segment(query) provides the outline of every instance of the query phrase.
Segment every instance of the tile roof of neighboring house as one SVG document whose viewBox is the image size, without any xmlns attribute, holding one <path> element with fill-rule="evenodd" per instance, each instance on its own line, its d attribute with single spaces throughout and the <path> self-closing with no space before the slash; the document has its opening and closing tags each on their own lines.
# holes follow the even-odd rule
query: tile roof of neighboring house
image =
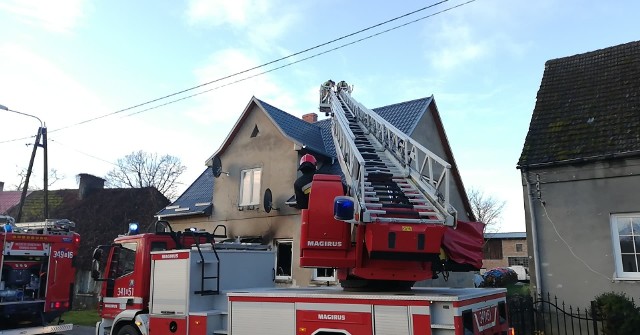
<svg viewBox="0 0 640 335">
<path fill-rule="evenodd" d="M 0 214 L 6 214 L 9 209 L 15 205 L 19 204 L 21 196 L 22 191 L 0 191 Z M 30 190 L 27 195 L 31 193 Z"/>
<path fill-rule="evenodd" d="M 399 130 L 406 134 L 411 134 L 415 128 L 418 122 L 426 111 L 428 106 L 432 101 L 434 97 L 428 97 L 381 107 L 372 110 L 381 116 Z"/>
<path fill-rule="evenodd" d="M 107 189 L 99 189 L 93 190 L 83 200 L 79 199 L 79 193 L 78 189 L 52 190 L 48 192 L 49 218 L 68 219 L 76 223 L 75 231 L 80 234 L 80 249 L 77 256 L 79 266 L 83 269 L 90 269 L 92 250 L 99 245 L 110 244 L 116 236 L 127 232 L 128 222 L 139 222 L 141 232 L 147 232 L 155 221 L 154 214 L 169 202 L 157 189 L 150 187 L 145 188 Z M 43 221 L 43 191 L 33 191 L 25 200 L 21 222 L 34 222 Z M 9 215 L 17 217 L 17 208 L 15 207 L 9 210 Z"/>
<path fill-rule="evenodd" d="M 610 158 L 618 156 L 640 155 L 640 137 L 637 132 L 640 127 L 640 40 L 586 53 L 547 61 L 525 143 L 517 167 L 549 165 Z"/>
<path fill-rule="evenodd" d="M 168 206 L 156 213 L 156 217 L 163 217 L 161 218 L 181 216 L 202 215 L 207 216 L 211 214 L 213 206 L 212 202 L 212 198 L 215 181 L 212 168 L 207 167 L 204 171 L 185 191 L 180 197 Z"/>
<path fill-rule="evenodd" d="M 507 232 L 503 233 L 484 233 L 484 238 L 487 239 L 526 239 L 526 232 Z"/>
</svg>

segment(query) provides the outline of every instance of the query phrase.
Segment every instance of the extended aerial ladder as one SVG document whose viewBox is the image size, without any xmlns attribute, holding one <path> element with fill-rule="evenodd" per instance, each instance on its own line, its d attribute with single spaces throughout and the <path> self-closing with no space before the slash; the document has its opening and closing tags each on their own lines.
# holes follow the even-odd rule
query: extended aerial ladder
<svg viewBox="0 0 640 335">
<path fill-rule="evenodd" d="M 339 176 L 315 174 L 308 209 L 302 211 L 301 244 L 301 267 L 338 267 L 338 277 L 345 287 L 355 282 L 365 287 L 379 286 L 394 288 L 411 286 L 415 281 L 434 278 L 438 272 L 446 271 L 443 253 L 445 234 L 453 231 L 458 226 L 457 213 L 450 200 L 450 164 L 398 129 L 386 120 L 351 97 L 352 88 L 343 81 L 335 87 L 326 84 L 321 87 L 320 111 L 332 117 L 331 127 L 338 161 L 349 189 L 354 216 L 347 218 L 332 215 L 341 204 L 333 201 L 342 195 Z M 480 232 L 480 243 L 473 248 L 481 251 L 482 237 Z M 469 267 L 456 268 L 468 271 Z"/>
</svg>

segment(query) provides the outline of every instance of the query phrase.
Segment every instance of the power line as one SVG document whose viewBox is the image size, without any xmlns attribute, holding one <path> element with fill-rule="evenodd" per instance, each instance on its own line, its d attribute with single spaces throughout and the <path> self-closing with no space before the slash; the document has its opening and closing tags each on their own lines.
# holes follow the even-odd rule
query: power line
<svg viewBox="0 0 640 335">
<path fill-rule="evenodd" d="M 171 104 L 197 96 L 228 86 L 244 81 L 293 65 L 343 48 L 363 41 L 417 22 L 434 16 L 476 1 L 477 0 L 471 0 L 448 8 L 397 26 L 385 30 L 333 48 L 298 60 L 293 62 L 289 63 L 243 78 L 221 85 L 193 94 L 158 105 L 128 114 L 124 117 L 128 117 Z"/>
<path fill-rule="evenodd" d="M 110 113 L 60 128 L 50 131 L 51 132 L 60 130 L 90 122 L 106 117 L 150 104 L 171 97 L 197 89 L 214 83 L 240 75 L 281 61 L 307 52 L 336 42 L 355 35 L 403 18 L 439 5 L 450 0 L 441 0 L 441 1 L 388 20 L 343 36 L 337 38 L 297 52 L 260 65 L 218 78 L 208 82 L 179 91 L 154 99 L 132 106 Z"/>
<path fill-rule="evenodd" d="M 330 44 L 372 29 L 439 5 L 450 0 L 442 0 L 438 2 L 391 19 L 326 42 L 257 66 L 244 70 L 189 88 L 138 104 L 106 114 L 49 131 L 50 133 L 66 129 L 98 120 L 110 116 L 140 107 L 184 93 L 227 79 L 243 74 L 256 69 L 264 67 Z M 243 78 L 200 92 L 145 109 L 126 115 L 131 116 L 184 100 L 231 85 L 299 63 L 319 56 L 363 41 L 420 21 L 451 10 L 468 4 L 477 0 L 471 0 L 422 17 L 368 36 L 298 60 L 260 73 Z M 0 141 L 0 144 L 32 138 L 32 136 L 12 140 Z"/>
</svg>

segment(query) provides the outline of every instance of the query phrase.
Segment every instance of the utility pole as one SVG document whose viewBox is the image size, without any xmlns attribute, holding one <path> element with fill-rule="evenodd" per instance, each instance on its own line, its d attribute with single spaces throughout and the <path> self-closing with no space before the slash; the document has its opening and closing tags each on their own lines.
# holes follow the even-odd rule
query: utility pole
<svg viewBox="0 0 640 335">
<path fill-rule="evenodd" d="M 16 222 L 21 222 L 22 213 L 30 178 L 37 149 L 39 147 L 43 147 L 44 167 L 44 186 L 43 209 L 44 220 L 48 219 L 48 164 L 47 141 L 47 130 L 43 122 L 36 116 L 12 110 L 5 106 L 0 104 L 0 110 L 3 110 L 31 117 L 37 119 L 40 123 L 34 144 L 24 184 L 23 190 L 22 190 Z M 41 140 L 42 137 L 42 144 Z"/>
</svg>

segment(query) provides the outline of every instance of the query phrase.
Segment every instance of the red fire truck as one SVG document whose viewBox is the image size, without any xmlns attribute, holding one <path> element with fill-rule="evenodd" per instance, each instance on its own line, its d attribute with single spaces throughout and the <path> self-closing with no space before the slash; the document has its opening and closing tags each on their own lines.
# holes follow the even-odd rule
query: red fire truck
<svg viewBox="0 0 640 335">
<path fill-rule="evenodd" d="M 480 268 L 482 259 L 482 224 L 459 221 L 455 210 L 449 201 L 449 164 L 352 99 L 350 87 L 345 83 L 337 90 L 331 86 L 321 87 L 321 110 L 332 116 L 332 131 L 337 154 L 349 191 L 345 197 L 340 176 L 315 174 L 308 208 L 301 211 L 300 264 L 305 268 L 336 268 L 342 288 L 275 288 L 275 254 L 267 245 L 244 243 L 223 243 L 226 233 L 215 234 L 225 226 L 217 226 L 213 233 L 192 231 L 174 232 L 167 222 L 157 222 L 155 233 L 139 234 L 134 224 L 127 236 L 118 237 L 112 245 L 99 247 L 94 253 L 95 267 L 94 278 L 103 282 L 100 303 L 102 319 L 96 326 L 96 335 L 254 335 L 379 335 L 394 334 L 430 335 L 505 334 L 509 332 L 505 290 L 484 288 L 415 288 L 413 283 L 455 271 L 468 271 Z"/>
<path fill-rule="evenodd" d="M 76 224 L 68 220 L 48 220 L 44 222 L 24 223 L 15 223 L 13 218 L 0 215 L 0 335 L 24 335 L 60 332 L 73 329 L 73 324 L 62 324 L 61 315 L 71 309 L 73 289 L 75 279 L 74 256 L 77 255 L 80 239 L 79 235 L 72 230 Z"/>
</svg>

